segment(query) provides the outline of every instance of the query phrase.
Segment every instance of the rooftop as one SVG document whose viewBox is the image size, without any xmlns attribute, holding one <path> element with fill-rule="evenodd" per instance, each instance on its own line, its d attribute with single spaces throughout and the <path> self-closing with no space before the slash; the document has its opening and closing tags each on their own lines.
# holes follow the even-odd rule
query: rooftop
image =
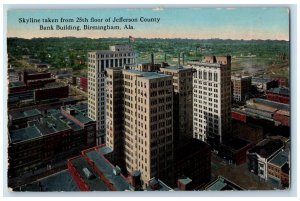
<svg viewBox="0 0 300 201">
<path fill-rule="evenodd" d="M 131 69 L 127 69 L 129 70 L 125 70 L 123 71 L 133 73 L 139 75 L 144 78 L 149 80 L 153 79 L 164 78 L 171 77 L 170 75 L 166 75 L 161 73 L 153 72 L 144 72 Z"/>
<path fill-rule="evenodd" d="M 46 116 L 48 117 L 44 117 L 40 120 L 39 124 L 34 125 L 39 129 L 43 136 L 44 135 L 48 135 L 57 132 L 59 132 L 70 129 L 72 128 L 66 124 L 66 123 L 61 120 L 56 118 L 53 116 Z"/>
<path fill-rule="evenodd" d="M 235 150 L 239 150 L 245 147 L 251 143 L 247 141 L 239 138 L 233 138 L 232 140 L 226 141 L 222 144 L 229 147 Z"/>
<path fill-rule="evenodd" d="M 288 160 L 288 154 L 290 154 L 285 151 L 282 151 L 280 152 L 271 159 L 269 163 L 273 164 L 279 167 L 282 167 Z"/>
<path fill-rule="evenodd" d="M 56 113 L 54 110 L 51 112 L 51 116 L 55 118 L 55 119 L 59 119 L 74 130 L 77 131 L 82 129 L 81 126 L 80 126 L 73 121 L 67 118 L 61 114 L 60 110 L 56 110 L 58 111 Z"/>
<path fill-rule="evenodd" d="M 9 88 L 19 87 L 26 86 L 26 84 L 25 83 L 21 81 L 16 81 L 18 82 L 10 82 L 9 84 Z"/>
<path fill-rule="evenodd" d="M 290 106 L 288 104 L 280 103 L 273 101 L 272 101 L 265 99 L 258 98 L 254 98 L 249 101 L 247 101 L 247 104 L 252 104 L 252 103 L 256 104 L 254 103 L 265 105 L 269 107 L 270 107 L 283 110 L 288 110 L 289 112 Z"/>
<path fill-rule="evenodd" d="M 32 192 L 43 191 L 79 191 L 79 189 L 73 179 L 69 172 L 70 171 L 64 170 L 55 174 L 44 178 L 35 182 L 22 187 L 20 188 L 22 189 L 16 189 L 17 192 L 19 190 L 24 191 L 28 191 Z"/>
<path fill-rule="evenodd" d="M 185 143 L 181 144 L 179 147 L 174 150 L 174 154 L 175 158 L 177 161 L 185 158 L 189 156 L 192 156 L 197 150 L 197 152 L 199 151 L 203 152 L 205 151 L 209 152 L 210 150 L 210 146 L 206 143 L 200 140 L 196 139 L 192 138 L 194 139 L 191 139 Z"/>
<path fill-rule="evenodd" d="M 172 66 L 162 67 L 162 69 L 166 69 L 174 71 L 180 71 L 191 70 L 191 68 L 189 68 L 182 66 L 177 66 L 179 65 L 175 66 Z"/>
<path fill-rule="evenodd" d="M 251 76 L 239 75 L 235 75 L 230 77 L 232 78 L 230 79 L 235 80 L 248 79 L 249 79 L 253 78 Z"/>
<path fill-rule="evenodd" d="M 260 142 L 255 146 L 248 151 L 250 153 L 255 153 L 259 155 L 264 158 L 268 158 L 274 154 L 274 153 L 283 148 L 283 143 L 282 141 L 278 139 L 279 140 L 264 139 L 264 140 Z"/>
<path fill-rule="evenodd" d="M 88 114 L 88 109 L 86 104 L 81 104 L 83 105 L 69 105 L 62 107 L 62 109 L 69 112 L 69 114 L 82 123 L 85 124 L 93 121 L 92 119 L 88 117 L 87 112 Z"/>
<path fill-rule="evenodd" d="M 252 77 L 252 83 L 267 83 L 273 81 L 271 78 L 267 78 L 257 77 Z"/>
<path fill-rule="evenodd" d="M 186 63 L 189 65 L 196 66 L 214 67 L 215 67 L 219 68 L 223 66 L 223 65 L 216 63 L 207 63 L 200 61 L 191 61 Z"/>
<path fill-rule="evenodd" d="M 278 94 L 286 96 L 290 96 L 290 89 L 286 87 L 279 87 L 277 88 L 271 88 L 269 91 L 269 92 Z"/>
<path fill-rule="evenodd" d="M 100 171 L 104 176 L 104 177 L 108 179 L 109 181 L 117 191 L 121 191 L 130 190 L 130 186 L 128 182 L 122 175 L 118 174 L 117 175 L 113 172 L 115 167 L 102 155 L 97 151 L 96 150 L 92 150 L 92 151 L 86 153 L 86 157 L 87 155 L 89 159 L 93 161 L 95 165 Z"/>
<path fill-rule="evenodd" d="M 34 125 L 29 127 L 23 128 L 16 130 L 11 131 L 9 134 L 10 142 L 12 143 L 16 143 L 25 141 L 30 140 L 34 138 L 41 137 L 42 135 L 42 134 L 38 128 Z"/>
<path fill-rule="evenodd" d="M 37 109 L 31 109 L 33 110 L 28 110 L 24 111 L 16 112 L 11 113 L 10 115 L 12 118 L 12 120 L 23 119 L 23 118 L 27 118 L 35 116 L 37 116 L 41 115 L 41 112 Z"/>
<path fill-rule="evenodd" d="M 191 179 L 188 177 L 182 177 L 184 178 L 179 178 L 178 181 L 182 184 L 186 185 L 190 183 L 191 181 L 192 183 L 192 179 Z"/>
<path fill-rule="evenodd" d="M 148 183 L 149 183 L 148 187 L 145 189 L 148 191 L 173 191 L 173 189 L 168 186 L 163 182 L 160 180 L 156 178 L 151 178 L 153 179 L 150 179 Z"/>
<path fill-rule="evenodd" d="M 95 173 L 91 167 L 90 167 L 89 163 L 85 160 L 83 156 L 79 156 L 71 160 L 72 165 L 73 164 L 80 176 L 89 187 L 91 191 L 108 191 L 110 190 L 102 180 L 98 177 L 96 171 Z M 84 168 L 87 168 L 91 175 L 90 177 L 87 177 L 84 171 Z"/>
<path fill-rule="evenodd" d="M 216 180 L 209 184 L 206 188 L 206 190 L 213 191 L 222 191 L 229 190 L 234 191 L 238 190 L 242 190 L 244 189 L 231 181 L 221 176 L 219 176 Z"/>
</svg>

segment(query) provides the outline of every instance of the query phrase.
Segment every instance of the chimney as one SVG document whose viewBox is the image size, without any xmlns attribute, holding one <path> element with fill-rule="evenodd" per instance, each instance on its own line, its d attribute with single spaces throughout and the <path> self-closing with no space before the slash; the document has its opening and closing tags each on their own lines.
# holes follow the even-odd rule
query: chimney
<svg viewBox="0 0 300 201">
<path fill-rule="evenodd" d="M 183 52 L 182 57 L 182 65 L 184 65 L 185 59 L 184 61 L 185 57 L 184 59 L 185 55 Z"/>
<path fill-rule="evenodd" d="M 139 190 L 137 189 L 141 188 L 142 184 L 140 177 L 141 177 L 141 172 L 139 170 L 135 170 L 134 172 L 133 170 L 131 177 L 132 181 L 132 185 L 134 188 L 134 190 Z"/>
<path fill-rule="evenodd" d="M 178 55 L 178 65 L 180 65 L 180 52 Z"/>
<path fill-rule="evenodd" d="M 151 53 L 151 65 L 154 66 L 154 55 L 155 54 Z"/>
<path fill-rule="evenodd" d="M 164 61 L 167 62 L 167 56 L 165 52 L 164 57 Z"/>
</svg>

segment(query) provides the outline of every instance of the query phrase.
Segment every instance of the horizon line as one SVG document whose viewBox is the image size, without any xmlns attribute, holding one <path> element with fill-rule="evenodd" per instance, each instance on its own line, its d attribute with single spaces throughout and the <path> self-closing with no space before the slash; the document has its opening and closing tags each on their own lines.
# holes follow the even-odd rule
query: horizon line
<svg viewBox="0 0 300 201">
<path fill-rule="evenodd" d="M 138 37 L 133 37 L 136 39 L 162 39 L 166 40 L 171 39 L 191 40 L 226 40 L 243 41 L 281 41 L 290 42 L 290 40 L 282 39 L 234 39 L 226 38 L 228 39 L 220 38 L 197 38 L 199 39 L 191 38 L 156 38 Z M 79 38 L 94 39 L 129 39 L 126 37 L 108 37 L 100 38 L 102 37 L 97 38 L 85 37 L 69 36 L 65 36 L 61 37 L 55 36 L 57 37 L 34 37 L 30 38 L 14 37 L 6 37 L 7 39 L 11 38 L 22 39 L 30 40 L 35 39 L 43 39 L 56 38 L 60 39 L 67 38 L 76 38 L 81 39 Z"/>
</svg>

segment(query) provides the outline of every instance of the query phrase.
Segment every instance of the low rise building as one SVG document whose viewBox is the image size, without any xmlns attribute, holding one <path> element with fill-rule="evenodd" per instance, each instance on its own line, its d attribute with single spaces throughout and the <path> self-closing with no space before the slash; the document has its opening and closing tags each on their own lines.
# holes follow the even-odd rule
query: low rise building
<svg viewBox="0 0 300 201">
<path fill-rule="evenodd" d="M 200 140 L 196 139 L 191 139 L 177 146 L 174 151 L 174 177 L 176 182 L 184 177 L 188 177 L 191 181 L 189 183 L 188 188 L 193 189 L 210 181 L 211 177 L 211 147 L 206 143 Z"/>
<path fill-rule="evenodd" d="M 279 87 L 277 88 L 272 88 L 266 92 L 267 98 L 269 100 L 281 103 L 288 104 L 290 103 L 290 92 L 289 88 L 283 87 Z"/>
<path fill-rule="evenodd" d="M 233 119 L 244 122 L 248 122 L 248 118 L 265 120 L 269 122 L 270 122 L 276 126 L 280 125 L 289 127 L 290 115 L 290 106 L 287 104 L 280 103 L 264 99 L 259 98 L 255 98 L 248 101 L 247 100 L 246 106 L 241 107 L 232 109 L 231 115 Z"/>
<path fill-rule="evenodd" d="M 260 142 L 255 146 L 249 150 L 248 150 L 247 154 L 248 164 L 248 170 L 253 173 L 257 175 L 261 178 L 267 181 L 268 177 L 268 162 L 284 148 L 283 142 L 282 141 L 278 139 L 279 140 L 264 139 L 264 140 Z"/>
<path fill-rule="evenodd" d="M 278 81 L 276 80 L 274 80 L 270 78 L 253 77 L 252 78 L 252 85 L 256 86 L 257 90 L 263 92 L 261 91 L 266 91 L 272 88 L 278 87 Z"/>
<path fill-rule="evenodd" d="M 27 123 L 30 121 L 38 120 L 42 115 L 41 111 L 40 111 L 36 109 L 31 109 L 33 110 L 26 110 L 17 112 L 13 112 L 9 113 L 9 125 L 10 129 L 16 129 L 23 128 L 27 127 Z"/>
<path fill-rule="evenodd" d="M 62 110 L 53 110 L 49 114 L 39 118 L 38 120 L 32 120 L 27 122 L 27 127 L 13 130 L 9 130 L 8 160 L 9 164 L 8 171 L 8 177 L 14 177 L 28 173 L 34 174 L 35 171 L 56 163 L 78 154 L 82 150 L 90 147 L 95 146 L 96 122 L 83 115 L 81 111 L 74 106 L 60 108 Z M 74 113 L 70 112 L 72 111 L 77 111 Z"/>
<path fill-rule="evenodd" d="M 206 186 L 205 190 L 210 191 L 233 191 L 246 190 L 241 187 L 233 182 L 227 179 L 222 176 L 218 176 L 218 178 Z"/>
<path fill-rule="evenodd" d="M 246 153 L 253 145 L 254 144 L 246 140 L 239 138 L 233 138 L 231 139 L 226 141 L 221 144 L 219 154 L 222 158 L 224 158 L 231 164 L 241 165 L 247 161 L 247 157 Z"/>
<path fill-rule="evenodd" d="M 290 153 L 286 150 L 282 150 L 276 155 L 268 162 L 268 181 L 269 181 L 275 186 L 279 188 L 280 188 L 283 186 L 287 187 L 288 185 L 289 187 L 289 176 L 285 176 L 288 175 L 289 175 L 289 155 Z"/>
</svg>

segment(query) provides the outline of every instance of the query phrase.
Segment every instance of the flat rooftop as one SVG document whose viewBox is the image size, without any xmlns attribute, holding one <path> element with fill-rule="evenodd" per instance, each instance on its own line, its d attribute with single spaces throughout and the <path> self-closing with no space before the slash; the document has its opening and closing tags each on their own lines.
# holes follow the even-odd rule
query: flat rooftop
<svg viewBox="0 0 300 201">
<path fill-rule="evenodd" d="M 277 94 L 286 96 L 290 96 L 290 89 L 286 87 L 279 87 L 277 88 L 271 88 L 269 91 L 269 92 Z"/>
<path fill-rule="evenodd" d="M 93 121 L 95 121 L 90 118 L 89 118 L 87 114 L 88 114 L 88 112 L 87 105 L 69 105 L 62 107 L 65 111 L 67 111 L 74 110 L 73 114 L 71 115 L 79 121 L 84 124 L 85 124 Z"/>
<path fill-rule="evenodd" d="M 129 70 L 125 70 L 123 71 L 128 72 L 140 75 L 141 76 L 145 79 L 151 80 L 152 79 L 164 78 L 171 77 L 170 75 L 166 75 L 161 73 L 153 72 L 144 72 L 131 69 L 127 69 Z"/>
<path fill-rule="evenodd" d="M 67 118 L 63 115 L 61 113 L 59 109 L 58 112 L 53 111 L 51 115 L 52 116 L 57 119 L 59 119 L 71 128 L 76 131 L 80 130 L 83 128 L 77 124 L 73 121 Z"/>
<path fill-rule="evenodd" d="M 252 77 L 252 83 L 267 83 L 273 81 L 271 78 L 266 78 L 256 77 Z"/>
<path fill-rule="evenodd" d="M 275 156 L 271 159 L 269 163 L 273 164 L 279 167 L 282 167 L 288 160 L 288 153 L 286 151 L 282 151 L 280 152 Z"/>
<path fill-rule="evenodd" d="M 250 101 L 247 101 L 247 103 L 252 101 L 253 103 L 265 105 L 273 108 L 284 110 L 289 110 L 290 108 L 290 106 L 288 104 L 280 103 L 274 101 L 266 100 L 268 99 L 257 98 L 253 98 L 255 99 L 251 99 Z"/>
<path fill-rule="evenodd" d="M 244 189 L 231 181 L 221 176 L 219 176 L 216 180 L 209 184 L 206 188 L 206 190 L 211 191 L 224 191 L 229 190 L 231 191 L 242 190 Z"/>
<path fill-rule="evenodd" d="M 73 164 L 80 176 L 89 187 L 91 191 L 110 191 L 110 190 L 102 180 L 98 177 L 97 173 L 93 171 L 89 164 L 84 158 L 82 155 L 71 160 L 72 165 Z M 84 172 L 83 168 L 87 168 L 93 175 L 91 178 L 87 178 L 86 174 Z"/>
<path fill-rule="evenodd" d="M 196 152 L 200 152 L 198 151 L 205 152 L 210 152 L 210 146 L 206 143 L 200 140 L 196 139 L 193 138 L 186 142 L 181 144 L 179 147 L 174 150 L 174 156 L 176 160 L 181 160 L 187 157 L 191 156 Z"/>
<path fill-rule="evenodd" d="M 156 178 L 151 178 L 153 179 L 150 179 L 148 183 L 149 183 L 148 187 L 145 189 L 148 191 L 173 191 L 173 189 L 168 186 L 163 182 L 160 180 Z"/>
<path fill-rule="evenodd" d="M 21 81 L 16 81 L 18 82 L 10 82 L 9 84 L 9 88 L 22 87 L 27 85 L 25 83 Z"/>
<path fill-rule="evenodd" d="M 121 191 L 130 190 L 130 186 L 128 182 L 121 174 L 119 175 L 115 175 L 113 172 L 114 167 L 113 165 L 109 163 L 107 159 L 105 159 L 103 155 L 99 154 L 99 152 L 98 152 L 94 150 L 91 151 L 86 153 L 86 157 L 87 155 L 89 159 L 93 161 L 95 165 L 99 170 L 109 181 L 117 191 Z"/>
<path fill-rule="evenodd" d="M 16 189 L 16 191 L 20 190 L 21 191 L 38 192 L 43 191 L 57 191 L 55 192 L 79 191 L 79 189 L 73 179 L 69 171 L 68 170 L 64 170 L 62 171 L 57 173 L 49 176 L 37 181 L 22 187 L 20 188 L 22 189 Z"/>
<path fill-rule="evenodd" d="M 166 69 L 174 71 L 182 71 L 193 70 L 190 68 L 188 68 L 181 65 L 180 66 L 176 65 L 178 66 L 172 66 L 162 67 L 162 69 Z"/>
<path fill-rule="evenodd" d="M 56 117 L 50 116 L 46 116 L 48 117 L 44 117 L 40 120 L 39 124 L 34 125 L 39 129 L 43 136 L 44 135 L 48 135 L 56 132 L 60 132 L 62 131 L 71 129 L 71 127 L 69 126 L 64 122 L 59 119 L 54 118 Z"/>
<path fill-rule="evenodd" d="M 26 118 L 37 116 L 41 115 L 41 112 L 37 109 L 33 109 L 31 110 L 27 110 L 19 112 L 16 112 L 10 113 L 10 115 L 12 118 L 12 120 L 14 120 Z"/>
<path fill-rule="evenodd" d="M 264 139 L 264 140 L 260 142 L 255 146 L 248 151 L 250 153 L 255 153 L 259 155 L 264 158 L 268 158 L 277 151 L 282 148 L 283 148 L 283 143 L 282 141 L 278 139 L 279 140 Z"/>
<path fill-rule="evenodd" d="M 11 131 L 9 134 L 9 138 L 11 143 L 16 143 L 25 141 L 30 140 L 34 138 L 37 138 L 42 136 L 42 134 L 40 130 L 34 125 L 35 126 L 32 126 Z"/>
<path fill-rule="evenodd" d="M 217 63 L 207 63 L 200 61 L 191 61 L 187 62 L 188 65 L 197 66 L 213 67 L 217 67 L 218 68 L 223 67 L 226 65 L 222 65 Z"/>
<path fill-rule="evenodd" d="M 223 143 L 224 145 L 229 147 L 235 150 L 239 150 L 245 147 L 251 143 L 247 141 L 240 138 L 234 138 L 234 139 L 227 141 L 226 141 Z"/>
</svg>

